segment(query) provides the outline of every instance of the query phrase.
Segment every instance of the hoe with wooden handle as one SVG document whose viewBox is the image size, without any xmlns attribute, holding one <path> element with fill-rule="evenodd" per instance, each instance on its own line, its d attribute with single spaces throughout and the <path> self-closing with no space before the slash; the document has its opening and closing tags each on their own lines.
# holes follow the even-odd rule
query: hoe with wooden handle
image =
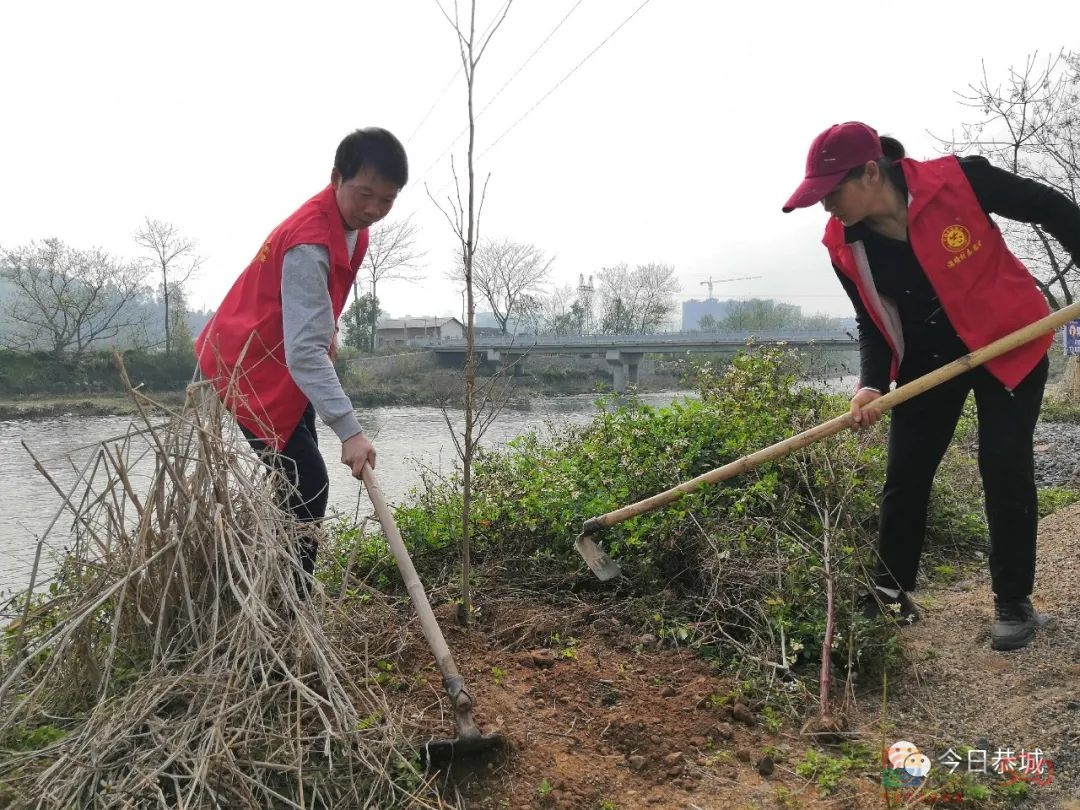
<svg viewBox="0 0 1080 810">
<path fill-rule="evenodd" d="M 799 449 L 851 426 L 853 422 L 849 412 L 842 415 L 650 497 L 585 521 L 582 533 L 575 539 L 575 547 L 589 567 L 600 580 L 606 581 L 619 575 L 620 569 L 617 563 L 599 547 L 593 538 L 605 529 L 629 519 L 662 507 L 705 486 L 729 479 L 771 461 L 782 458 Z M 1059 310 L 988 345 L 895 389 L 870 403 L 865 409 L 883 412 L 936 386 L 1022 345 L 1053 331 L 1070 320 L 1080 317 L 1080 301 Z"/>
<path fill-rule="evenodd" d="M 498 733 L 483 734 L 476 725 L 472 715 L 472 700 L 458 671 L 391 512 L 386 503 L 371 467 L 365 464 L 361 474 L 375 511 L 419 618 L 422 630 L 442 675 L 443 684 L 451 703 L 458 736 L 451 739 L 431 741 L 425 745 L 424 756 L 428 763 L 442 765 L 460 756 L 473 755 L 503 746 L 506 740 Z"/>
</svg>

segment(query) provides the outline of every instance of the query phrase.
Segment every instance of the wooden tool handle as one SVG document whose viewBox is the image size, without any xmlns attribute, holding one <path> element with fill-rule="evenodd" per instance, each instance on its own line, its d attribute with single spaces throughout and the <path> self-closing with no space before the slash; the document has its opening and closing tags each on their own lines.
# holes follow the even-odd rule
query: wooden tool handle
<svg viewBox="0 0 1080 810">
<path fill-rule="evenodd" d="M 374 473 L 366 462 L 362 471 L 362 479 L 365 484 L 377 518 L 419 618 L 423 632 L 445 681 L 460 677 L 453 659 L 408 552 L 392 513 L 384 498 Z"/>
<path fill-rule="evenodd" d="M 585 521 L 584 534 L 590 534 L 666 505 L 683 496 L 707 485 L 726 480 L 790 453 L 851 426 L 853 420 L 848 412 L 796 435 L 710 471 L 650 497 Z M 1053 331 L 1068 321 L 1080 317 L 1080 301 L 1059 310 L 1037 321 L 887 393 L 867 405 L 864 410 L 883 412 L 942 383 L 1048 333 Z"/>
</svg>

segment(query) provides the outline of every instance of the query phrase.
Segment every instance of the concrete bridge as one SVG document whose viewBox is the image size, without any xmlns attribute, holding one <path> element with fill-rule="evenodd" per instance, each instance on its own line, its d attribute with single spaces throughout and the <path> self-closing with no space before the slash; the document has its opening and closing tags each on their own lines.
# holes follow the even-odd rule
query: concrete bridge
<svg viewBox="0 0 1080 810">
<path fill-rule="evenodd" d="M 858 349 L 858 342 L 852 334 L 845 332 L 789 330 L 761 330 L 757 331 L 704 333 L 698 332 L 676 332 L 639 335 L 606 335 L 572 336 L 531 335 L 477 337 L 474 342 L 474 354 L 491 362 L 511 367 L 515 375 L 521 374 L 525 357 L 531 355 L 572 354 L 582 356 L 604 356 L 613 371 L 613 387 L 618 392 L 624 392 L 628 385 L 637 385 L 639 364 L 644 354 L 701 353 L 731 353 L 750 345 L 779 344 L 836 351 L 853 351 Z M 443 339 L 420 344 L 448 364 L 463 364 L 466 350 L 465 339 Z"/>
</svg>

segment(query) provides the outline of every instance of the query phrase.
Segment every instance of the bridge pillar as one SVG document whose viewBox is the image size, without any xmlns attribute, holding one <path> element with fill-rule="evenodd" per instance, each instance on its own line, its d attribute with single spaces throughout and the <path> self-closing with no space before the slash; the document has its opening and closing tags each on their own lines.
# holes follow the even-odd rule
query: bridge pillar
<svg viewBox="0 0 1080 810">
<path fill-rule="evenodd" d="M 607 350 L 605 359 L 612 368 L 613 378 L 613 387 L 616 393 L 625 393 L 628 385 L 637 385 L 639 364 L 643 356 L 643 352 L 627 352 L 619 350 Z"/>
<path fill-rule="evenodd" d="M 634 353 L 622 352 L 622 355 L 627 368 L 627 380 L 628 384 L 636 387 L 638 384 L 639 365 L 644 353 L 638 352 Z"/>
<path fill-rule="evenodd" d="M 524 372 L 524 359 L 527 353 L 522 351 L 512 352 L 504 350 L 490 348 L 486 350 L 487 360 L 498 365 L 502 369 L 509 368 L 511 376 L 522 376 Z"/>
</svg>

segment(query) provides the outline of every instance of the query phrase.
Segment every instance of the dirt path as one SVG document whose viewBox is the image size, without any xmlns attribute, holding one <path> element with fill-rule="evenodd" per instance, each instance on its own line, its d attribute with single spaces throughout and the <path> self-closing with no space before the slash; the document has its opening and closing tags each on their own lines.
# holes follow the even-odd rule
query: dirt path
<svg viewBox="0 0 1080 810">
<path fill-rule="evenodd" d="M 848 770 L 833 795 L 821 796 L 817 780 L 796 775 L 796 767 L 814 747 L 793 722 L 780 726 L 757 705 L 734 705 L 727 697 L 735 687 L 688 650 L 659 649 L 655 638 L 642 635 L 614 610 L 585 605 L 546 605 L 529 598 L 510 598 L 485 606 L 480 622 L 468 632 L 458 627 L 447 604 L 436 611 L 476 703 L 476 718 L 485 731 L 502 730 L 513 742 L 511 756 L 473 772 L 457 771 L 447 801 L 466 808 L 587 808 L 593 810 L 636 810 L 640 808 L 884 808 L 879 767 Z M 923 622 L 902 632 L 905 674 L 890 681 L 884 717 L 880 684 L 860 685 L 849 714 L 851 736 L 877 748 L 884 737 L 913 741 L 940 768 L 938 758 L 950 747 L 988 750 L 988 760 L 1001 748 L 1040 750 L 1055 766 L 1052 784 L 1032 787 L 1025 807 L 1080 810 L 1080 546 L 1080 504 L 1043 520 L 1040 532 L 1037 603 L 1058 619 L 1028 650 L 1002 654 L 989 650 L 989 626 L 992 602 L 986 575 L 917 595 L 926 615 Z M 451 721 L 440 713 L 440 684 L 418 634 L 398 672 L 423 672 L 424 687 L 401 685 L 403 709 L 437 737 L 449 736 Z M 969 802 L 961 806 L 996 806 Z"/>
<path fill-rule="evenodd" d="M 1007 653 L 993 652 L 988 642 L 993 603 L 987 573 L 915 597 L 924 610 L 924 621 L 903 631 L 904 649 L 911 664 L 911 676 L 889 685 L 889 713 L 897 739 L 911 740 L 934 759 L 951 747 L 965 746 L 995 755 L 999 748 L 1011 748 L 1015 754 L 1038 747 L 1055 764 L 1052 784 L 1032 788 L 1033 807 L 1080 810 L 1080 546 L 1080 507 L 1078 503 L 1044 519 L 1040 525 L 1035 597 L 1036 608 L 1055 616 L 1055 625 L 1041 632 L 1029 649 Z M 879 690 L 860 699 L 859 725 L 873 727 L 881 715 Z"/>
</svg>

